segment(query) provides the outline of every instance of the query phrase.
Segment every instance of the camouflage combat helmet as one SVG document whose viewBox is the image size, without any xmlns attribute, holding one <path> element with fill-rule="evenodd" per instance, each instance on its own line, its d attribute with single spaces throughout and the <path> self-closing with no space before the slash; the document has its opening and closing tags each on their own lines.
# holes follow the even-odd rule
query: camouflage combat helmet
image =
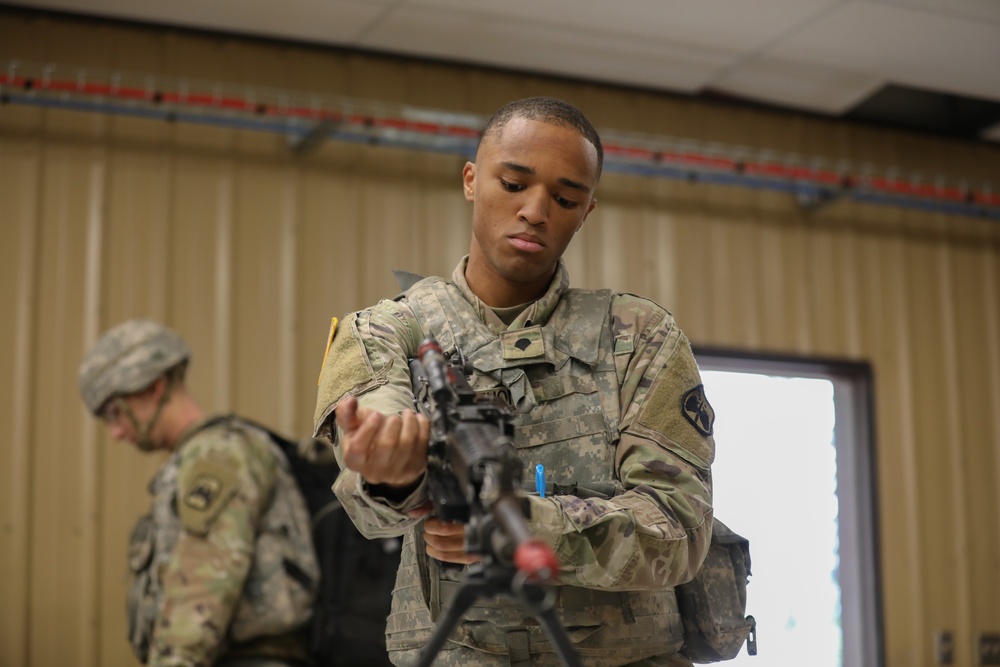
<svg viewBox="0 0 1000 667">
<path fill-rule="evenodd" d="M 79 369 L 78 384 L 83 400 L 89 411 L 96 416 L 106 401 L 116 395 L 125 395 L 141 391 L 171 368 L 189 358 L 191 353 L 184 340 L 171 330 L 158 323 L 147 320 L 131 320 L 121 324 L 104 334 L 86 354 Z"/>
</svg>

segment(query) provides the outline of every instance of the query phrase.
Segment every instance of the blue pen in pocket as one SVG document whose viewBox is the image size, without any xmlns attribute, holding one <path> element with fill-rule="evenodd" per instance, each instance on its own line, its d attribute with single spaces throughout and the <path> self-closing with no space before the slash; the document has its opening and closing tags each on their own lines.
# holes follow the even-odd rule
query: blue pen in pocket
<svg viewBox="0 0 1000 667">
<path fill-rule="evenodd" d="M 545 470 L 543 464 L 537 464 L 535 470 L 535 481 L 536 489 L 540 497 L 544 498 L 546 487 Z"/>
</svg>

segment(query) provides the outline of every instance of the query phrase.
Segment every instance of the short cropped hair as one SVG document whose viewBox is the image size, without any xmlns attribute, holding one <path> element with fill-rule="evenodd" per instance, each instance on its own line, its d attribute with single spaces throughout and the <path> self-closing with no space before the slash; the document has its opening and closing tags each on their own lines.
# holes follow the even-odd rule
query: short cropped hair
<svg viewBox="0 0 1000 667">
<path fill-rule="evenodd" d="M 596 148 L 598 163 L 597 173 L 599 177 L 603 167 L 603 147 L 597 131 L 583 112 L 573 105 L 563 100 L 549 97 L 530 97 L 513 101 L 500 108 L 490 117 L 480 137 L 480 145 L 485 138 L 497 135 L 508 122 L 516 117 L 558 125 L 575 129 Z"/>
</svg>

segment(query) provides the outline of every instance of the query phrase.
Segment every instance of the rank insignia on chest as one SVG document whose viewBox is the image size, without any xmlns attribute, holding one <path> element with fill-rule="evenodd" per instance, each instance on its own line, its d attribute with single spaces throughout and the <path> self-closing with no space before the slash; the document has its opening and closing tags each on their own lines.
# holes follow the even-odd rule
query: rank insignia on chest
<svg viewBox="0 0 1000 667">
<path fill-rule="evenodd" d="M 545 347 L 540 326 L 536 325 L 528 328 L 502 332 L 501 337 L 504 360 L 511 360 L 528 359 L 545 356 Z"/>
</svg>

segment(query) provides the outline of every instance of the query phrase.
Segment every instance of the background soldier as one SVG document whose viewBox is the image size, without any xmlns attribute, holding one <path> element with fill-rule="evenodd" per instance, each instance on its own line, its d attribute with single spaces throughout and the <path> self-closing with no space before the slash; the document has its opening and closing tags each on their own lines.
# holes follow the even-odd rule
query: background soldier
<svg viewBox="0 0 1000 667">
<path fill-rule="evenodd" d="M 190 352 L 182 338 L 156 322 L 133 319 L 110 330 L 87 352 L 79 370 L 79 386 L 86 408 L 105 423 L 113 439 L 128 441 L 143 451 L 168 450 L 170 457 L 151 481 L 152 510 L 137 522 L 129 547 L 129 564 L 133 577 L 128 600 L 129 638 L 137 658 L 155 667 L 266 666 L 305 665 L 308 661 L 305 631 L 319 575 L 312 545 L 308 513 L 285 458 L 266 432 L 233 416 L 207 417 L 184 383 Z"/>
</svg>

